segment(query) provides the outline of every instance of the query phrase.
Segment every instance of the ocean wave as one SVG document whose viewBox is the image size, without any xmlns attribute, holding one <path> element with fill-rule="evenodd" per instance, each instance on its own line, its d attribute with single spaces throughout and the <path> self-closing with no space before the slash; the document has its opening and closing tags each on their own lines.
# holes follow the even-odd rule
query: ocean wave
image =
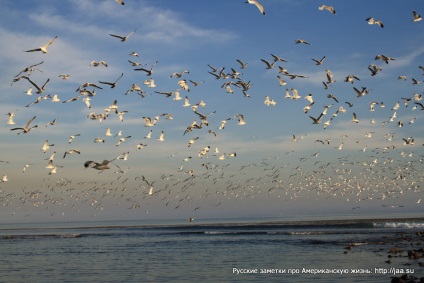
<svg viewBox="0 0 424 283">
<path fill-rule="evenodd" d="M 301 231 L 299 232 L 289 232 L 289 235 L 316 235 L 329 234 L 329 233 L 314 231 Z"/>
<path fill-rule="evenodd" d="M 77 238 L 82 236 L 81 234 L 77 233 L 66 233 L 62 234 L 30 234 L 10 235 L 4 235 L 0 236 L 3 239 L 9 240 L 12 239 L 12 240 L 17 239 L 42 239 L 61 238 Z"/>
<path fill-rule="evenodd" d="M 419 228 L 424 228 L 424 223 L 417 223 L 399 222 L 382 222 L 380 223 L 373 223 L 373 226 L 377 228 L 402 228 L 406 229 Z"/>
</svg>

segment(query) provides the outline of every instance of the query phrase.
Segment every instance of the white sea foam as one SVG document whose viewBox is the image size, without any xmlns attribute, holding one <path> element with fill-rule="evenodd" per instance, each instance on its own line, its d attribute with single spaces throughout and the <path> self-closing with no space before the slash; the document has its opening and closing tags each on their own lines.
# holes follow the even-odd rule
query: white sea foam
<svg viewBox="0 0 424 283">
<path fill-rule="evenodd" d="M 424 223 L 416 223 L 398 222 L 383 222 L 381 223 L 373 223 L 374 227 L 381 228 L 420 228 L 424 228 Z"/>
</svg>

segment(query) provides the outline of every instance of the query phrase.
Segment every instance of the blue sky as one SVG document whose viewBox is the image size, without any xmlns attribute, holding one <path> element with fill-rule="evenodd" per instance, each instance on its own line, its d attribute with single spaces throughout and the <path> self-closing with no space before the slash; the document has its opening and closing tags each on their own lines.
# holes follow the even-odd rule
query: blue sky
<svg viewBox="0 0 424 283">
<path fill-rule="evenodd" d="M 1 215 L 4 222 L 103 219 L 181 218 L 276 216 L 325 213 L 413 212 L 422 210 L 423 160 L 423 113 L 413 96 L 423 94 L 423 84 L 413 84 L 411 79 L 424 80 L 420 66 L 424 65 L 423 21 L 412 22 L 412 10 L 424 14 L 424 5 L 419 1 L 393 1 L 382 10 L 383 1 L 327 2 L 262 0 L 267 16 L 261 15 L 256 7 L 240 1 L 203 1 L 194 5 L 192 1 L 127 1 L 124 7 L 113 1 L 8 1 L 0 11 L 1 82 L 3 123 L 0 128 L 1 172 L 9 180 L 0 184 Z M 184 100 L 175 101 L 155 92 L 176 91 L 180 79 L 187 79 L 190 91 L 179 90 L 181 97 L 188 97 L 191 105 L 204 101 L 207 105 L 196 110 L 203 114 L 213 113 L 207 118 L 209 125 L 183 135 L 186 128 L 199 118 L 190 107 L 183 107 Z M 39 96 L 25 94 L 31 85 L 25 78 L 11 84 L 16 74 L 26 67 L 44 61 L 28 78 L 40 85 L 51 79 L 42 95 L 57 95 L 61 101 L 55 103 L 48 99 L 28 107 Z M 92 98 L 90 110 L 81 99 L 66 103 L 62 102 L 77 96 L 76 88 L 88 81 L 102 86 Z M 126 111 L 122 123 L 113 112 L 102 122 L 88 119 L 86 115 L 103 113 L 115 99 L 118 103 L 118 111 Z M 94 169 L 83 169 L 86 160 L 100 161 L 114 159 L 111 169 L 100 173 Z M 215 79 L 208 64 L 231 73 L 231 68 L 241 73 L 238 78 Z M 238 80 L 252 83 L 245 98 L 240 87 L 229 85 L 235 93 L 227 93 L 222 84 Z M 149 68 L 157 61 L 151 78 L 142 71 L 134 71 L 128 60 L 139 62 Z M 32 116 L 37 127 L 26 134 L 18 135 L 11 128 L 24 126 Z M 165 113 L 173 114 L 173 121 L 161 116 L 154 127 L 145 127 L 143 117 L 154 117 Z M 57 40 L 48 48 L 48 53 L 23 51 L 43 46 L 55 36 Z M 260 60 L 273 61 L 271 53 L 280 56 L 288 62 L 277 62 L 271 70 Z M 106 127 L 114 134 L 122 131 L 122 137 L 132 136 L 116 147 L 119 137 L 105 137 Z M 57 173 L 51 175 L 46 161 L 54 151 Z M 134 92 L 124 95 L 134 82 L 144 90 L 144 98 Z M 306 78 L 291 79 L 279 72 L 279 66 Z M 301 99 L 285 99 L 286 89 L 297 89 Z M 307 116 L 318 117 L 326 105 L 329 109 L 319 125 Z M 327 81 L 326 70 L 330 70 L 335 81 L 326 90 L 322 82 Z M 335 6 L 336 15 L 317 9 L 323 4 Z M 315 103 L 305 115 L 303 108 L 310 103 L 304 97 L 311 93 Z M 367 87 L 370 93 L 358 98 L 353 88 Z M 370 16 L 383 22 L 384 28 L 366 23 Z M 371 63 L 383 68 L 373 77 L 368 69 Z M 342 106 L 347 112 L 339 112 L 327 128 L 322 126 Z M 380 54 L 395 58 L 387 64 L 374 58 Z M 135 30 L 124 43 L 108 34 L 126 35 Z M 114 81 L 124 73 L 114 89 L 98 81 Z M 349 74 L 361 78 L 352 84 L 343 81 Z M 90 67 L 91 61 L 106 61 L 108 66 Z M 45 140 L 54 145 L 45 154 L 41 149 Z M 16 125 L 7 125 L 7 114 L 12 111 Z M 265 106 L 266 95 L 277 102 L 276 106 Z M 179 78 L 169 78 L 173 72 L 190 71 Z M 208 145 L 211 150 L 200 159 L 198 152 Z M 246 125 L 237 125 L 237 113 L 244 116 Z M 156 87 L 150 88 L 142 82 L 154 78 Z M 70 149 L 77 149 L 81 154 L 62 155 Z M 142 177 L 153 183 L 152 195 Z M 311 45 L 295 44 L 296 39 L 307 40 Z M 312 59 L 326 58 L 322 65 L 316 65 Z M 219 129 L 221 121 L 230 118 L 224 129 Z M 414 138 L 414 145 L 403 145 L 408 138 Z M 105 143 L 93 143 L 96 137 L 105 138 Z M 128 160 L 115 159 L 128 151 Z M 241 69 L 237 59 L 247 63 L 247 68 Z M 277 75 L 288 83 L 280 87 Z M 75 134 L 79 135 L 68 145 L 68 137 Z M 70 74 L 69 80 L 59 78 L 59 74 Z M 156 140 L 162 130 L 166 141 Z M 402 98 L 412 98 L 407 108 Z M 370 102 L 377 102 L 374 111 L 370 111 Z M 354 112 L 358 118 L 358 123 L 351 122 Z M 196 141 L 188 148 L 188 141 L 197 137 Z M 56 125 L 44 126 L 56 118 Z M 203 83 L 195 87 L 189 80 Z M 148 145 L 141 149 L 135 147 L 140 143 Z M 152 139 L 144 138 L 151 129 Z M 139 57 L 130 56 L 131 51 L 139 53 Z M 330 139 L 329 144 L 316 141 Z M 399 109 L 392 110 L 399 100 Z M 339 101 L 328 98 L 329 93 Z M 216 137 L 207 131 L 216 131 Z M 217 159 L 224 153 L 224 160 Z"/>
</svg>

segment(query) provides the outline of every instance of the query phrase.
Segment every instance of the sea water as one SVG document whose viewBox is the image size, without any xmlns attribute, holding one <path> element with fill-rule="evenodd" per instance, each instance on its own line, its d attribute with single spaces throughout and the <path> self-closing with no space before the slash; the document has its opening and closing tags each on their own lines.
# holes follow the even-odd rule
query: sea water
<svg viewBox="0 0 424 283">
<path fill-rule="evenodd" d="M 297 220 L 283 221 L 276 219 L 231 219 L 195 220 L 191 222 L 184 220 L 160 220 L 147 222 L 139 221 L 52 223 L 12 225 L 0 225 L 0 282 L 280 282 L 390 282 L 392 276 L 407 274 L 420 278 L 424 275 L 423 268 L 407 258 L 407 251 L 412 243 L 399 241 L 402 235 L 419 235 L 418 231 L 424 231 L 424 219 L 410 219 L 393 219 Z M 389 249 L 395 246 L 405 251 L 401 256 L 395 255 L 389 259 Z"/>
</svg>

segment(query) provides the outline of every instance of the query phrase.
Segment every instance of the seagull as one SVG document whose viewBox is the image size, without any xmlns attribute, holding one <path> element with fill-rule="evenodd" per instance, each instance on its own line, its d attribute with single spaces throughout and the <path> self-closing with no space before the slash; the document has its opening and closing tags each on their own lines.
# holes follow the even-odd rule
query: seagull
<svg viewBox="0 0 424 283">
<path fill-rule="evenodd" d="M 379 60 L 379 59 L 384 61 L 387 64 L 390 62 L 388 61 L 395 60 L 397 59 L 391 57 L 380 54 L 378 55 L 376 55 L 375 60 Z"/>
<path fill-rule="evenodd" d="M 10 112 L 7 114 L 5 115 L 8 115 L 8 120 L 7 124 L 10 125 L 14 125 L 15 123 L 13 120 L 15 114 L 13 113 L 15 112 Z"/>
<path fill-rule="evenodd" d="M 121 39 L 121 42 L 125 42 L 128 38 L 128 37 L 134 33 L 137 29 L 135 29 L 135 30 L 129 33 L 128 35 L 124 36 L 117 35 L 111 34 L 109 34 L 110 36 L 115 37 Z"/>
<path fill-rule="evenodd" d="M 246 123 L 244 119 L 244 115 L 240 114 L 238 114 L 234 116 L 234 118 L 238 118 L 238 125 L 245 125 Z"/>
<path fill-rule="evenodd" d="M 68 144 L 72 143 L 73 139 L 78 136 L 80 136 L 80 134 L 77 134 L 69 136 Z"/>
<path fill-rule="evenodd" d="M 266 69 L 270 69 L 274 68 L 274 66 L 276 62 L 275 60 L 273 63 L 269 63 L 269 62 L 263 59 L 260 60 L 265 63 L 267 67 L 266 68 Z"/>
<path fill-rule="evenodd" d="M 302 39 L 296 39 L 295 42 L 295 44 L 301 44 L 312 45 L 310 43 Z"/>
<path fill-rule="evenodd" d="M 152 134 L 152 130 L 150 130 L 150 131 L 144 138 L 150 139 Z"/>
<path fill-rule="evenodd" d="M 322 5 L 317 9 L 322 10 L 326 10 L 332 13 L 332 14 L 336 14 L 336 11 L 335 10 L 332 6 Z"/>
<path fill-rule="evenodd" d="M 115 1 L 121 5 L 125 5 L 125 3 L 121 0 L 117 0 Z"/>
<path fill-rule="evenodd" d="M 344 81 L 346 82 L 350 82 L 352 84 L 354 83 L 354 79 L 355 80 L 361 81 L 360 80 L 357 76 L 353 75 L 349 75 L 347 76 L 346 76 Z"/>
<path fill-rule="evenodd" d="M 25 68 L 16 75 L 15 78 L 16 78 L 23 73 L 27 73 L 27 75 L 29 75 L 33 72 L 31 71 L 37 70 L 41 72 L 42 72 L 42 71 L 36 68 L 33 68 L 44 63 L 44 61 L 41 62 L 36 64 L 34 64 Z M 19 78 L 18 79 L 19 81 Z"/>
<path fill-rule="evenodd" d="M 116 145 L 117 148 L 122 142 L 123 142 L 127 139 L 131 138 L 131 136 L 125 136 L 127 137 L 123 137 L 119 139 Z"/>
<path fill-rule="evenodd" d="M 151 127 L 155 126 L 155 125 L 157 122 L 159 118 L 159 116 L 156 116 L 152 122 L 152 119 L 148 117 L 143 117 L 144 121 L 145 119 L 145 125 L 143 126 L 147 127 Z"/>
<path fill-rule="evenodd" d="M 319 124 L 321 123 L 321 119 L 324 115 L 325 114 L 321 113 L 318 118 L 315 118 L 311 116 L 308 116 L 313 120 L 313 124 Z"/>
<path fill-rule="evenodd" d="M 45 54 L 46 53 L 48 52 L 47 48 L 57 39 L 57 36 L 56 36 L 46 44 L 38 48 L 25 51 L 26 52 L 31 52 L 40 51 Z"/>
<path fill-rule="evenodd" d="M 383 22 L 382 24 L 381 20 L 376 20 L 372 17 L 368 18 L 365 20 L 369 23 L 367 24 L 373 25 L 371 24 L 376 24 L 382 28 L 384 27 Z"/>
<path fill-rule="evenodd" d="M 92 61 L 90 64 L 90 66 L 98 67 L 98 66 L 102 65 L 106 67 L 108 67 L 108 63 L 107 65 L 106 61 L 102 61 L 104 60 L 98 62 L 96 61 Z"/>
<path fill-rule="evenodd" d="M 164 131 L 161 131 L 161 133 L 158 139 L 160 141 L 164 141 L 165 140 L 164 137 Z"/>
<path fill-rule="evenodd" d="M 80 154 L 80 151 L 75 149 L 71 149 L 73 150 L 69 150 L 64 153 L 63 158 L 64 159 L 65 158 L 67 154 L 71 154 L 75 153 Z"/>
<path fill-rule="evenodd" d="M 144 68 L 137 68 L 133 70 L 136 71 L 143 71 L 147 73 L 147 74 L 145 75 L 150 76 L 153 74 L 153 70 L 154 66 L 159 62 L 157 61 L 156 61 L 149 70 Z"/>
<path fill-rule="evenodd" d="M 28 133 L 31 129 L 36 128 L 39 126 L 37 125 L 32 126 L 34 127 L 29 127 L 31 123 L 31 122 L 37 117 L 35 116 L 31 118 L 23 128 L 15 128 L 9 129 L 12 131 L 17 130 L 21 130 L 23 131 L 17 134 L 23 134 Z"/>
<path fill-rule="evenodd" d="M 241 61 L 242 60 L 236 59 L 236 61 L 240 64 L 240 68 L 243 69 L 247 68 L 247 66 L 248 64 Z"/>
<path fill-rule="evenodd" d="M 254 0 L 248 0 L 244 3 L 253 4 L 260 10 L 261 14 L 265 15 L 265 11 L 263 7 L 258 1 Z"/>
<path fill-rule="evenodd" d="M 353 115 L 352 122 L 357 123 L 360 121 L 358 120 L 356 115 L 354 112 Z"/>
<path fill-rule="evenodd" d="M 107 160 L 103 160 L 102 164 L 94 161 L 87 161 L 84 163 L 84 167 L 87 168 L 89 167 L 92 168 L 103 171 L 103 170 L 108 169 L 110 169 L 111 168 L 107 165 L 111 162 Z"/>
<path fill-rule="evenodd" d="M 45 139 L 45 141 L 41 149 L 43 152 L 44 153 L 46 153 L 50 147 L 50 146 L 54 146 L 54 144 L 49 144 L 47 139 L 46 141 Z"/>
<path fill-rule="evenodd" d="M 47 80 L 41 87 L 39 86 L 30 79 L 28 77 L 24 76 L 20 77 L 27 80 L 37 89 L 36 93 L 39 94 L 43 93 L 45 91 L 45 87 L 46 87 L 50 80 L 51 79 L 47 79 Z M 28 95 L 28 92 L 27 93 Z"/>
<path fill-rule="evenodd" d="M 412 11 L 413 15 L 413 22 L 417 22 L 422 20 L 421 14 L 420 16 L 416 11 Z"/>
<path fill-rule="evenodd" d="M 370 64 L 368 67 L 368 68 L 371 72 L 371 76 L 375 76 L 378 72 L 382 71 L 382 67 L 380 67 L 382 66 L 378 67 L 374 64 Z"/>
<path fill-rule="evenodd" d="M 177 78 L 181 78 L 185 73 L 189 74 L 189 71 L 187 70 L 182 71 L 181 73 L 175 72 L 170 75 L 170 78 L 177 77 Z"/>
<path fill-rule="evenodd" d="M 312 58 L 312 60 L 317 64 L 315 65 L 319 65 L 323 64 L 323 63 L 326 58 L 326 56 L 324 56 L 319 60 Z"/>
<path fill-rule="evenodd" d="M 110 88 L 115 88 L 117 84 L 117 83 L 123 76 L 123 72 L 120 77 L 114 82 L 113 83 L 109 82 L 99 81 L 99 83 L 104 84 L 110 85 L 112 87 Z"/>
</svg>

